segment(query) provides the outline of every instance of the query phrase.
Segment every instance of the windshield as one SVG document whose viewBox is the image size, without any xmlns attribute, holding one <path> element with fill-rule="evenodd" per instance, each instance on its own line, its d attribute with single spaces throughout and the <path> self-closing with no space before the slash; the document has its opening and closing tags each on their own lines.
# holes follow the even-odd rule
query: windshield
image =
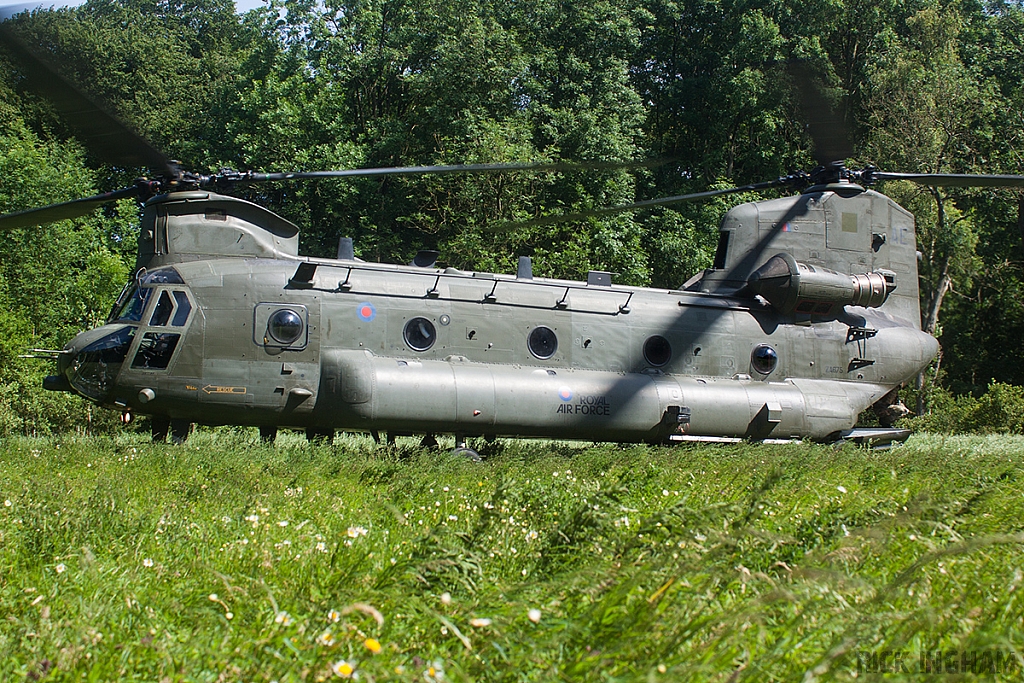
<svg viewBox="0 0 1024 683">
<path fill-rule="evenodd" d="M 137 286 L 133 286 L 114 316 L 112 316 L 112 320 L 116 321 L 137 322 L 141 321 L 144 310 L 152 289 L 147 287 L 141 288 Z"/>
<path fill-rule="evenodd" d="M 152 285 L 163 284 L 184 284 L 181 276 L 174 268 L 166 267 L 151 271 L 140 270 L 133 279 L 125 285 L 114 306 L 108 321 L 140 322 L 147 302 L 152 290 Z"/>
<path fill-rule="evenodd" d="M 86 397 L 101 402 L 108 398 L 114 387 L 114 383 L 134 337 L 136 328 L 132 326 L 125 326 L 88 345 L 76 355 L 69 369 L 69 379 L 73 388 Z"/>
</svg>

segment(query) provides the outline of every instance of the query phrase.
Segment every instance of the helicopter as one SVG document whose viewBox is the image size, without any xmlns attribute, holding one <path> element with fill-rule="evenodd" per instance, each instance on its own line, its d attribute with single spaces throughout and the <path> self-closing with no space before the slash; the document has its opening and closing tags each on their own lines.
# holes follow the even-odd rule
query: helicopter
<svg viewBox="0 0 1024 683">
<path fill-rule="evenodd" d="M 44 379 L 44 389 L 73 393 L 124 416 L 149 415 L 154 441 L 184 442 L 193 424 L 255 426 L 268 442 L 283 428 L 303 428 L 310 439 L 332 439 L 336 430 L 370 433 L 376 439 L 423 434 L 423 445 L 436 445 L 436 434 L 454 434 L 457 452 L 476 458 L 469 437 L 545 438 L 615 442 L 858 441 L 884 445 L 905 440 L 911 432 L 892 425 L 909 411 L 898 400 L 897 390 L 927 367 L 938 352 L 938 340 L 921 330 L 914 216 L 871 186 L 884 180 L 906 180 L 927 185 L 1024 186 L 1024 176 L 890 173 L 871 167 L 849 170 L 841 160 L 851 156 L 826 114 L 810 124 L 818 168 L 757 183 L 532 221 L 537 224 L 785 187 L 797 194 L 734 206 L 722 220 L 714 264 L 676 289 L 624 286 L 610 272 L 590 271 L 585 282 L 533 276 L 530 257 L 521 256 L 515 275 L 436 267 L 437 252 L 423 250 L 408 266 L 358 260 L 352 240 L 340 236 L 337 259 L 302 256 L 298 250 L 299 227 L 257 204 L 227 194 L 232 188 L 257 183 L 390 175 L 579 169 L 579 164 L 482 164 L 277 173 L 225 170 L 205 175 L 184 170 L 61 77 L 53 68 L 0 24 L 0 39 L 24 66 L 25 80 L 78 123 L 80 139 L 97 156 L 122 167 L 147 166 L 153 174 L 112 192 L 0 216 L 0 230 L 86 215 L 108 202 L 131 197 L 143 203 L 136 265 L 103 326 L 81 332 L 56 354 L 57 373 Z M 873 407 L 882 427 L 857 428 L 858 415 Z"/>
</svg>

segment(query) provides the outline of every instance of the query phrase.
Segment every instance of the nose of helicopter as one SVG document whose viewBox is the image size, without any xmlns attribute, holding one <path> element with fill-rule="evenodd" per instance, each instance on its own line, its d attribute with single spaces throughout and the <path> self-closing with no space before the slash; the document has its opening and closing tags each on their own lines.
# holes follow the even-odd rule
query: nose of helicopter
<svg viewBox="0 0 1024 683">
<path fill-rule="evenodd" d="M 46 377 L 42 385 L 46 390 L 75 392 L 98 403 L 104 403 L 110 399 L 118 375 L 135 333 L 134 326 L 116 325 L 107 325 L 80 333 L 62 349 L 57 358 L 58 374 Z"/>
</svg>

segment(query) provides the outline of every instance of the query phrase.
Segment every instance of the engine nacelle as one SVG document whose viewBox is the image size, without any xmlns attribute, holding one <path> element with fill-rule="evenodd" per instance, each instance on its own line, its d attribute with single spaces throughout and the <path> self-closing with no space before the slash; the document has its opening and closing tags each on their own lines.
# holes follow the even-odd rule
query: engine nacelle
<svg viewBox="0 0 1024 683">
<path fill-rule="evenodd" d="M 780 253 L 768 260 L 748 278 L 748 287 L 754 293 L 761 296 L 783 314 L 797 313 L 803 315 L 826 316 L 833 315 L 836 307 L 850 305 L 866 307 L 879 307 L 883 305 L 892 291 L 896 288 L 895 273 L 885 270 L 853 275 L 849 275 L 797 262 L 789 253 Z"/>
</svg>

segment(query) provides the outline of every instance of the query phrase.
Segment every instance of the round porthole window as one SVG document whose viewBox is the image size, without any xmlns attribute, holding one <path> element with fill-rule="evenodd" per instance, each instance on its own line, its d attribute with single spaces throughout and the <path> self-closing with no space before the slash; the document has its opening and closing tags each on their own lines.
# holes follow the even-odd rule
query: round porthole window
<svg viewBox="0 0 1024 683">
<path fill-rule="evenodd" d="M 657 367 L 663 366 L 669 362 L 672 356 L 672 350 L 669 341 L 665 338 L 659 335 L 655 335 L 648 338 L 645 342 L 643 348 L 643 354 L 646 361 L 651 365 Z"/>
<path fill-rule="evenodd" d="M 766 344 L 759 344 L 753 350 L 751 354 L 751 366 L 754 371 L 762 375 L 767 375 L 774 371 L 778 362 L 778 356 L 776 351 L 770 346 Z"/>
<path fill-rule="evenodd" d="M 292 309 L 279 309 L 272 314 L 268 321 L 268 331 L 271 338 L 278 343 L 287 345 L 292 344 L 299 340 L 304 330 L 304 325 L 302 317 Z"/>
<path fill-rule="evenodd" d="M 540 326 L 533 329 L 530 333 L 528 339 L 528 346 L 531 353 L 536 357 L 540 359 L 549 359 L 556 353 L 558 344 L 557 337 L 554 331 L 547 327 Z"/>
<path fill-rule="evenodd" d="M 419 317 L 409 319 L 404 328 L 404 339 L 408 346 L 414 350 L 419 351 L 425 351 L 432 347 L 436 340 L 436 329 L 433 323 L 425 318 Z"/>
</svg>

